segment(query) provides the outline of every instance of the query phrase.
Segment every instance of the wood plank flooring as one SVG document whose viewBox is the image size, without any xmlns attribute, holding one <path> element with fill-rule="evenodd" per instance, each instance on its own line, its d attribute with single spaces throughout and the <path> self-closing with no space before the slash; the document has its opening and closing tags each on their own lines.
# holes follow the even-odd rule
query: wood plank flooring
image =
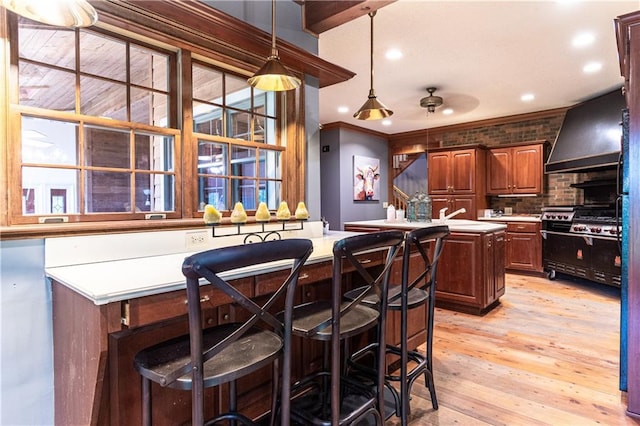
<svg viewBox="0 0 640 426">
<path fill-rule="evenodd" d="M 619 290 L 602 285 L 559 278 L 554 281 L 535 276 L 507 274 L 507 288 L 499 306 L 482 317 L 437 309 L 435 316 L 434 349 L 434 371 L 439 410 L 432 410 L 429 394 L 422 380 L 414 385 L 410 425 L 612 425 L 640 425 L 639 421 L 626 416 L 623 395 L 619 390 Z M 386 423 L 392 426 L 400 423 L 394 416 Z"/>
</svg>

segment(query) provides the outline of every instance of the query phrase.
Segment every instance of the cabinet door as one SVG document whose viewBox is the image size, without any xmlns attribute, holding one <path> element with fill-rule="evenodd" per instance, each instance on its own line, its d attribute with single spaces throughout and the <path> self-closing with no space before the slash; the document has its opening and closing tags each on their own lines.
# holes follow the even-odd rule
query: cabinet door
<svg viewBox="0 0 640 426">
<path fill-rule="evenodd" d="M 451 181 L 452 191 L 457 194 L 463 194 L 467 193 L 471 194 L 475 193 L 475 175 L 476 167 L 475 163 L 476 153 L 474 149 L 467 150 L 453 151 L 451 153 L 451 171 L 452 169 Z"/>
<path fill-rule="evenodd" d="M 525 193 L 529 194 L 536 193 L 542 193 L 542 180 L 543 156 L 542 145 L 530 145 L 532 146 L 512 147 L 512 165 L 511 193 Z"/>
<path fill-rule="evenodd" d="M 508 147 L 504 149 L 491 149 L 487 156 L 487 186 L 486 190 L 487 194 L 504 194 L 510 192 L 511 151 Z"/>
<path fill-rule="evenodd" d="M 451 233 L 446 240 L 438 265 L 437 274 L 436 305 L 446 307 L 447 305 L 466 306 L 480 310 L 483 306 L 484 266 L 482 262 L 484 257 L 483 253 L 482 234 Z"/>
<path fill-rule="evenodd" d="M 448 208 L 447 212 L 450 212 L 452 207 L 452 201 L 450 197 L 444 196 L 431 196 L 432 206 L 432 219 L 438 219 L 440 210 L 444 208 Z"/>
<path fill-rule="evenodd" d="M 507 262 L 507 268 L 522 270 L 537 271 L 541 271 L 541 248 L 540 235 L 533 233 L 520 233 L 508 232 L 508 239 Z"/>
<path fill-rule="evenodd" d="M 445 194 L 450 192 L 451 184 L 451 169 L 450 152 L 437 152 L 428 154 L 428 194 Z"/>
<path fill-rule="evenodd" d="M 475 220 L 477 219 L 476 204 L 476 196 L 456 196 L 451 200 L 453 201 L 452 205 L 450 204 L 448 213 L 451 213 L 461 208 L 465 208 L 466 212 L 458 215 L 453 218 L 456 219 L 464 219 Z"/>
</svg>

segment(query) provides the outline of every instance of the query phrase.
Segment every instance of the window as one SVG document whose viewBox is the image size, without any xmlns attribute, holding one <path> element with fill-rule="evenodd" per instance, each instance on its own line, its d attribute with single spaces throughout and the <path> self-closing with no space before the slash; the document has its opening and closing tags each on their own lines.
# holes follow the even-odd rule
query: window
<svg viewBox="0 0 640 426">
<path fill-rule="evenodd" d="M 278 146 L 276 134 L 276 94 L 254 89 L 247 85 L 245 79 L 205 64 L 194 62 L 192 67 L 194 136 L 198 141 L 198 182 L 199 210 L 203 209 L 205 204 L 211 204 L 219 210 L 231 210 L 236 202 L 242 202 L 245 209 L 255 210 L 260 202 L 265 202 L 270 210 L 279 206 L 282 178 L 281 163 L 282 147 Z"/>
<path fill-rule="evenodd" d="M 64 29 L 38 24 L 19 17 L 18 33 L 19 101 L 18 108 L 21 140 L 20 173 L 22 184 L 21 216 L 62 215 L 78 215 L 79 220 L 106 219 L 113 215 L 128 216 L 148 212 L 176 213 L 176 152 L 180 131 L 169 127 L 178 120 L 169 116 L 171 100 L 169 75 L 175 54 L 88 29 Z"/>
<path fill-rule="evenodd" d="M 159 40 L 153 40 L 156 34 L 133 22 L 125 34 L 111 24 L 78 29 L 52 27 L 9 14 L 11 46 L 9 78 L 18 82 L 9 98 L 10 162 L 5 176 L 18 190 L 9 192 L 7 224 L 39 223 L 49 216 L 65 216 L 69 222 L 129 221 L 161 216 L 169 219 L 200 218 L 205 204 L 212 204 L 228 215 L 239 200 L 249 212 L 264 201 L 272 211 L 288 196 L 295 200 L 303 199 L 304 182 L 294 179 L 285 182 L 284 176 L 295 176 L 298 170 L 284 172 L 286 164 L 292 167 L 304 157 L 303 120 L 294 102 L 303 102 L 297 92 L 282 93 L 266 92 L 251 88 L 239 70 L 242 58 L 231 57 L 233 70 L 227 69 L 217 52 L 210 58 L 202 48 L 195 53 L 184 47 L 190 45 L 168 32 Z"/>
</svg>

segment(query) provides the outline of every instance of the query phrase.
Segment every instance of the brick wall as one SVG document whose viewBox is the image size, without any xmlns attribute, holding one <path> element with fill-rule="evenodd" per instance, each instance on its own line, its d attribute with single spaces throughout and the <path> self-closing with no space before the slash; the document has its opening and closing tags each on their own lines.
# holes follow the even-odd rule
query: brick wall
<svg viewBox="0 0 640 426">
<path fill-rule="evenodd" d="M 419 149 L 423 148 L 425 144 L 415 145 L 415 139 L 427 140 L 430 147 L 446 147 L 471 144 L 482 144 L 489 147 L 519 143 L 545 140 L 549 142 L 547 156 L 556 138 L 564 117 L 564 111 L 559 111 L 542 117 L 538 117 L 516 121 L 511 118 L 502 123 L 497 120 L 479 122 L 475 127 L 472 122 L 458 126 L 450 126 L 445 128 L 431 129 L 427 132 L 407 134 L 390 138 L 390 148 L 393 153 L 407 153 L 406 148 L 410 144 Z M 511 198 L 489 197 L 489 207 L 502 210 L 506 207 L 511 207 L 514 213 L 520 213 L 539 214 L 543 206 L 552 205 L 568 205 L 579 204 L 583 202 L 582 189 L 571 188 L 570 184 L 596 179 L 615 177 L 615 170 L 604 172 L 576 173 L 557 173 L 544 175 L 544 195 L 532 197 L 515 197 Z"/>
</svg>

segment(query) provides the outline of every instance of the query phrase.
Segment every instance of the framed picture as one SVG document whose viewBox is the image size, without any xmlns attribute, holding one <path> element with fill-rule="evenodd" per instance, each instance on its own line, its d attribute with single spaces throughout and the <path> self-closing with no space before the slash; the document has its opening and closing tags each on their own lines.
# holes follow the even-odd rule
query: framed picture
<svg viewBox="0 0 640 426">
<path fill-rule="evenodd" d="M 379 181 L 380 175 L 380 159 L 354 155 L 353 157 L 354 201 L 365 201 L 380 200 L 380 195 Z"/>
</svg>

